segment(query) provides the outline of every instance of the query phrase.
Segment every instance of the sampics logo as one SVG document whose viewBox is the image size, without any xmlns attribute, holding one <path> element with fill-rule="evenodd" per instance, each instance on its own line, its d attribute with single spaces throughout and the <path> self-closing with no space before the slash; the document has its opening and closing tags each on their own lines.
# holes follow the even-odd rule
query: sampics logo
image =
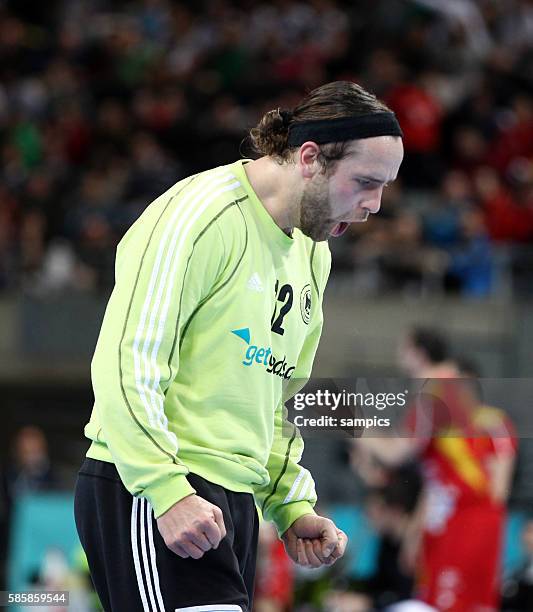
<svg viewBox="0 0 533 612">
<path fill-rule="evenodd" d="M 288 366 L 285 355 L 282 360 L 275 357 L 270 347 L 260 347 L 251 343 L 251 336 L 249 328 L 242 328 L 244 329 L 232 330 L 231 333 L 239 337 L 248 345 L 242 362 L 245 366 L 250 367 L 255 364 L 265 366 L 267 373 L 286 379 L 290 379 L 296 366 Z"/>
</svg>

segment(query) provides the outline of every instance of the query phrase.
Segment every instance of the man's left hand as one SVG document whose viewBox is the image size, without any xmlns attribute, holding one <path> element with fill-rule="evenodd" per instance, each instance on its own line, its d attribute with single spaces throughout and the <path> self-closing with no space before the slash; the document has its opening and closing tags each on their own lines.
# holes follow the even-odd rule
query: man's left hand
<svg viewBox="0 0 533 612">
<path fill-rule="evenodd" d="M 347 543 L 347 537 L 345 533 L 337 528 L 331 520 L 314 514 L 307 514 L 297 519 L 282 536 L 286 551 L 293 561 L 302 566 L 317 568 L 323 565 L 331 565 L 338 559 L 343 556 Z"/>
</svg>

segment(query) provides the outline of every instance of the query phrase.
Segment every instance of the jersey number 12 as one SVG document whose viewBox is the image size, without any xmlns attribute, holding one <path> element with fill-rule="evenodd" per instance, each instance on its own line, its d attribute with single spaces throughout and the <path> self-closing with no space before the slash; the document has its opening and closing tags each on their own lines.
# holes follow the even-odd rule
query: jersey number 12
<svg viewBox="0 0 533 612">
<path fill-rule="evenodd" d="M 279 335 L 283 335 L 285 330 L 282 325 L 284 317 L 287 315 L 291 308 L 293 303 L 293 290 L 291 285 L 285 284 L 279 288 L 279 281 L 276 281 L 275 290 L 276 302 L 271 320 L 271 330 Z M 283 304 L 280 309 L 276 317 L 277 309 L 277 302 L 281 302 Z"/>
</svg>

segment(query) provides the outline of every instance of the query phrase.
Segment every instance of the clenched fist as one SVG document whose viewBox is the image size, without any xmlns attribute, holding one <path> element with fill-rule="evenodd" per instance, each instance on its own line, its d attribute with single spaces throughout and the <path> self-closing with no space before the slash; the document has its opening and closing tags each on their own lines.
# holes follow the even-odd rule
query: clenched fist
<svg viewBox="0 0 533 612">
<path fill-rule="evenodd" d="M 191 557 L 195 559 L 201 558 L 206 551 L 217 548 L 220 542 L 226 535 L 222 511 L 218 506 L 212 504 L 198 495 L 194 494 L 181 499 L 166 512 L 157 519 L 158 529 L 167 547 L 179 556 L 185 558 Z"/>
<path fill-rule="evenodd" d="M 297 519 L 282 536 L 288 555 L 299 565 L 316 568 L 325 565 L 331 565 L 339 558 L 343 556 L 347 543 L 347 537 L 345 533 L 337 528 L 331 520 L 314 514 L 308 514 Z"/>
</svg>

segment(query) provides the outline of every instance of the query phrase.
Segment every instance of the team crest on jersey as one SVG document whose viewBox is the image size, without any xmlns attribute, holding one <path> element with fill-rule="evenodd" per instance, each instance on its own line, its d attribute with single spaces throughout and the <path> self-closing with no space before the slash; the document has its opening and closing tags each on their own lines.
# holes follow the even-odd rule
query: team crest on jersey
<svg viewBox="0 0 533 612">
<path fill-rule="evenodd" d="M 309 324 L 311 313 L 311 288 L 308 283 L 302 290 L 300 297 L 300 305 L 302 318 L 305 324 Z"/>
</svg>

